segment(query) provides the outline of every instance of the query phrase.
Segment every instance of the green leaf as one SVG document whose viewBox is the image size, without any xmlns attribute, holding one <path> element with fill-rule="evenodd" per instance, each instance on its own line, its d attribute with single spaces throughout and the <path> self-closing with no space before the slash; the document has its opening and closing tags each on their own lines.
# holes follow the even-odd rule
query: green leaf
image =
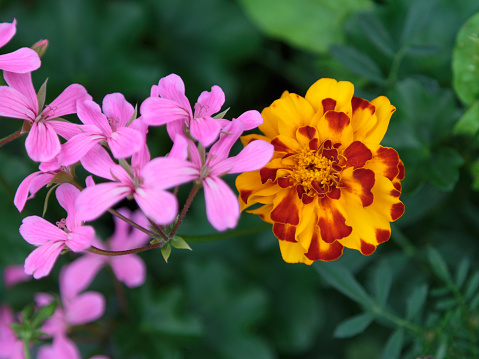
<svg viewBox="0 0 479 359">
<path fill-rule="evenodd" d="M 437 44 L 412 44 L 407 47 L 407 52 L 409 55 L 418 56 L 431 56 L 441 51 L 441 46 Z"/>
<path fill-rule="evenodd" d="M 479 159 L 478 159 L 472 163 L 470 167 L 470 171 L 473 178 L 472 188 L 477 191 L 479 191 Z"/>
<path fill-rule="evenodd" d="M 419 33 L 421 28 L 427 24 L 430 13 L 432 9 L 435 4 L 435 0 L 420 0 L 414 2 L 414 6 L 409 6 L 409 10 L 403 27 L 403 31 L 401 35 L 401 44 L 405 44 L 411 41 L 415 35 Z"/>
<path fill-rule="evenodd" d="M 453 84 L 456 92 L 461 101 L 467 105 L 471 104 L 479 99 L 479 45 L 478 41 L 479 37 L 479 12 L 467 20 L 467 21 L 461 28 L 458 34 L 455 48 L 453 54 L 452 66 L 453 72 Z"/>
<path fill-rule="evenodd" d="M 264 32 L 270 36 L 280 39 L 294 46 L 317 53 L 327 51 L 331 43 L 342 43 L 342 24 L 348 15 L 356 11 L 367 8 L 370 4 L 370 0 L 304 0 L 300 1 L 282 0 L 240 0 L 240 3 L 251 18 L 260 28 Z M 306 19 L 315 19 L 307 22 Z"/>
<path fill-rule="evenodd" d="M 41 112 L 43 108 L 44 107 L 46 94 L 47 84 L 48 78 L 47 78 L 42 85 L 37 93 L 38 107 Z"/>
<path fill-rule="evenodd" d="M 386 262 L 382 262 L 376 269 L 374 280 L 375 288 L 375 297 L 379 305 L 384 308 L 387 302 L 387 299 L 391 288 L 392 280 L 392 275 L 390 267 Z"/>
<path fill-rule="evenodd" d="M 315 262 L 313 265 L 320 275 L 325 280 L 333 287 L 351 299 L 361 304 L 366 308 L 372 306 L 374 302 L 357 280 L 353 276 L 350 271 L 340 264 L 336 262 Z"/>
<path fill-rule="evenodd" d="M 161 250 L 162 255 L 166 263 L 167 262 L 168 262 L 169 257 L 171 253 L 171 247 L 170 243 L 168 243 L 162 247 Z"/>
<path fill-rule="evenodd" d="M 479 130 L 479 99 L 478 101 L 473 102 L 462 116 L 455 125 L 454 130 L 454 134 L 463 134 L 472 136 L 476 135 Z"/>
<path fill-rule="evenodd" d="M 434 248 L 430 247 L 427 252 L 428 259 L 431 267 L 435 274 L 446 282 L 452 282 L 450 273 L 444 260 L 439 252 L 439 251 Z"/>
<path fill-rule="evenodd" d="M 455 278 L 455 283 L 458 289 L 460 289 L 464 283 L 465 281 L 470 268 L 470 263 L 471 265 L 469 258 L 466 257 L 462 259 L 457 268 Z"/>
<path fill-rule="evenodd" d="M 466 286 L 464 296 L 466 300 L 470 300 L 477 291 L 479 287 L 479 272 L 477 271 L 476 271 L 469 280 Z"/>
<path fill-rule="evenodd" d="M 358 16 L 358 23 L 360 27 L 363 32 L 371 42 L 375 44 L 380 50 L 391 57 L 393 57 L 395 53 L 395 46 L 393 41 L 388 31 L 381 22 L 378 18 L 370 14 L 362 14 Z"/>
<path fill-rule="evenodd" d="M 185 249 L 192 250 L 190 246 L 188 244 L 183 238 L 179 236 L 175 236 L 170 242 L 172 247 L 179 249 Z"/>
<path fill-rule="evenodd" d="M 424 284 L 414 289 L 413 293 L 408 297 L 406 309 L 406 319 L 411 320 L 418 314 L 424 305 L 426 301 L 428 290 L 428 284 Z"/>
<path fill-rule="evenodd" d="M 340 323 L 336 328 L 333 335 L 338 338 L 346 338 L 354 336 L 362 332 L 371 324 L 374 319 L 374 315 L 368 312 L 355 316 L 350 318 Z"/>
<path fill-rule="evenodd" d="M 351 71 L 377 84 L 383 84 L 385 81 L 384 76 L 380 68 L 367 54 L 363 53 L 351 46 L 339 45 L 333 45 L 330 49 L 331 55 L 335 58 Z"/>
<path fill-rule="evenodd" d="M 44 321 L 51 317 L 54 313 L 56 309 L 57 305 L 57 301 L 53 301 L 53 302 L 49 304 L 38 309 L 36 313 L 34 315 L 31 322 L 32 327 L 36 329 L 40 329 Z"/>
<path fill-rule="evenodd" d="M 433 152 L 429 163 L 430 169 L 429 167 L 430 181 L 439 188 L 448 191 L 452 191 L 459 178 L 459 170 L 465 161 L 460 154 L 455 149 L 448 147 L 442 147 Z"/>
<path fill-rule="evenodd" d="M 399 358 L 404 342 L 404 333 L 402 329 L 397 329 L 389 338 L 386 344 L 382 354 L 382 358 L 385 359 L 394 359 Z"/>
</svg>

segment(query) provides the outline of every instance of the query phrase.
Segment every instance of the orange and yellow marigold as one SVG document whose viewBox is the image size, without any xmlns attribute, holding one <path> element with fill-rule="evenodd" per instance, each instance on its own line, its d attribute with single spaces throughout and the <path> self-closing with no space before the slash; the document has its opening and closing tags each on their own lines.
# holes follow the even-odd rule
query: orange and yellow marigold
<svg viewBox="0 0 479 359">
<path fill-rule="evenodd" d="M 383 96 L 376 98 L 372 102 L 353 96 L 354 88 L 351 83 L 329 79 L 321 79 L 310 87 L 305 97 L 286 92 L 262 112 L 264 122 L 259 128 L 264 135 L 250 135 L 242 137 L 243 145 L 258 139 L 267 141 L 274 145 L 275 152 L 270 162 L 260 170 L 241 174 L 236 181 L 242 210 L 256 204 L 260 206 L 247 212 L 256 213 L 265 221 L 273 224 L 273 232 L 278 239 L 283 259 L 288 262 L 301 262 L 309 264 L 316 260 L 335 260 L 341 256 L 344 247 L 356 249 L 366 255 L 372 254 L 380 243 L 387 241 L 390 236 L 390 222 L 398 219 L 404 212 L 404 205 L 399 199 L 401 192 L 401 181 L 404 177 L 404 166 L 395 150 L 380 145 L 395 107 Z"/>
</svg>

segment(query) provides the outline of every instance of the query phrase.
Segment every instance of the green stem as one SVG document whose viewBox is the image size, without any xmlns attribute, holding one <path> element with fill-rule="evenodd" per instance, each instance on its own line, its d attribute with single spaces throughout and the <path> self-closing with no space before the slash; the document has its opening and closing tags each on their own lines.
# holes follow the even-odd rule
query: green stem
<svg viewBox="0 0 479 359">
<path fill-rule="evenodd" d="M 108 212 L 109 212 L 117 217 L 131 225 L 133 227 L 143 232 L 152 238 L 156 238 L 156 234 L 153 232 L 141 226 L 122 215 L 120 213 L 113 209 L 109 209 Z"/>
<path fill-rule="evenodd" d="M 128 250 L 121 251 L 117 251 L 105 250 L 92 246 L 85 250 L 91 253 L 107 256 L 117 256 L 133 254 L 150 250 L 156 248 L 160 248 L 166 243 L 164 242 L 160 242 L 158 243 L 152 244 L 144 247 L 136 248 Z"/>
<path fill-rule="evenodd" d="M 0 140 L 0 147 L 1 147 L 6 144 L 14 140 L 24 134 L 24 132 L 22 132 L 22 128 L 14 133 Z"/>
<path fill-rule="evenodd" d="M 200 188 L 200 185 L 196 184 L 195 184 L 192 189 L 181 212 L 177 221 L 172 231 L 170 233 L 168 237 L 173 238 L 176 233 L 190 206 L 194 198 L 198 192 Z"/>
<path fill-rule="evenodd" d="M 392 62 L 391 67 L 387 81 L 386 86 L 387 89 L 390 89 L 393 85 L 397 78 L 399 67 L 403 59 L 407 52 L 408 46 L 409 45 L 405 44 L 399 50 L 394 57 L 393 61 Z"/>
<path fill-rule="evenodd" d="M 29 347 L 29 341 L 25 339 L 24 341 L 23 339 L 23 346 L 24 358 L 27 359 L 31 359 L 31 357 Z"/>
<path fill-rule="evenodd" d="M 379 306 L 373 306 L 372 308 L 372 312 L 381 317 L 395 324 L 400 327 L 407 329 L 417 334 L 420 334 L 425 332 L 424 328 L 414 323 L 396 316 L 393 314 L 384 310 L 384 309 Z"/>
</svg>

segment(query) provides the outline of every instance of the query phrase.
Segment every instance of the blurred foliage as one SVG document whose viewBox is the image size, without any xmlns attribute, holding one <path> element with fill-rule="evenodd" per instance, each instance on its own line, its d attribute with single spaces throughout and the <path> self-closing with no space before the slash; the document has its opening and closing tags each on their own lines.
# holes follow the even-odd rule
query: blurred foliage
<svg viewBox="0 0 479 359">
<path fill-rule="evenodd" d="M 479 3 L 475 0 L 403 0 L 351 1 L 307 0 L 291 1 L 209 0 L 187 1 L 1 0 L 0 21 L 18 20 L 16 37 L 2 49 L 2 53 L 47 38 L 50 44 L 40 69 L 33 74 L 37 89 L 48 76 L 47 102 L 54 98 L 69 84 L 77 82 L 85 86 L 98 103 L 108 93 L 122 91 L 130 102 L 140 104 L 161 77 L 173 72 L 184 78 L 188 98 L 193 102 L 201 91 L 220 84 L 226 94 L 225 108 L 232 107 L 228 115 L 235 117 L 247 109 L 262 109 L 287 90 L 303 95 L 308 87 L 321 76 L 354 82 L 356 95 L 369 99 L 385 94 L 397 108 L 383 143 L 397 149 L 406 167 L 402 198 L 407 211 L 393 228 L 392 238 L 368 258 L 349 250 L 335 263 L 317 263 L 312 266 L 283 264 L 276 240 L 269 229 L 212 242 L 190 243 L 193 252 L 173 249 L 167 265 L 159 250 L 142 254 L 148 266 L 148 280 L 141 288 L 117 291 L 107 271 L 103 271 L 91 286 L 107 296 L 108 312 L 95 329 L 103 334 L 88 336 L 81 331 L 71 333 L 85 356 L 102 353 L 114 358 L 388 358 L 412 358 L 429 355 L 435 358 L 479 358 L 479 268 L 478 264 L 479 200 L 479 92 Z M 16 186 L 37 167 L 28 162 L 22 142 L 5 145 L 0 154 L 0 188 L 2 240 L 0 267 L 21 263 L 31 249 L 17 233 L 22 217 L 42 212 L 45 188 L 18 214 L 12 204 Z M 49 278 L 6 289 L 0 284 L 1 299 L 20 311 L 37 291 L 56 291 L 59 268 L 75 256 L 65 255 Z M 204 214 L 204 199 L 199 195 L 180 230 L 181 237 L 214 233 Z M 151 129 L 150 147 L 154 156 L 166 154 L 171 144 L 164 129 Z M 1 118 L 2 137 L 17 130 L 22 122 Z M 244 214 L 237 230 L 260 227 L 260 219 Z M 111 235 L 111 221 L 96 221 L 104 237 Z M 56 221 L 65 214 L 53 205 L 46 216 Z"/>
</svg>

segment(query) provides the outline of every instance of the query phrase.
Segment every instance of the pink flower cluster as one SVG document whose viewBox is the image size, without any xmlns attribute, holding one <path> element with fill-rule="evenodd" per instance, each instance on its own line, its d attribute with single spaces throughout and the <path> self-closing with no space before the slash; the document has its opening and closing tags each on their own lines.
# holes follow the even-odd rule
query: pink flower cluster
<svg viewBox="0 0 479 359">
<path fill-rule="evenodd" d="M 84 252 L 94 243 L 101 248 L 96 239 L 93 227 L 84 223 L 96 219 L 125 199 L 134 200 L 142 213 L 135 217 L 143 217 L 144 227 L 164 228 L 166 241 L 170 239 L 168 226 L 178 219 L 179 204 L 173 189 L 190 181 L 196 189 L 204 188 L 207 218 L 215 229 L 221 231 L 235 227 L 241 214 L 237 196 L 222 179 L 223 175 L 258 170 L 270 160 L 273 154 L 273 146 L 265 141 L 252 141 L 237 156 L 228 157 L 232 147 L 244 131 L 254 129 L 263 122 L 258 111 L 248 111 L 231 121 L 223 118 L 224 112 L 218 115 L 225 101 L 225 96 L 220 86 L 213 86 L 210 91 L 203 91 L 192 108 L 186 96 L 184 83 L 178 75 L 171 74 L 159 80 L 158 85 L 152 86 L 149 97 L 141 104 L 139 118 L 136 109 L 120 92 L 105 95 L 100 107 L 80 84 L 71 84 L 54 100 L 44 107 L 46 84 L 36 93 L 30 73 L 41 64 L 34 50 L 22 49 L 17 57 L 12 56 L 18 52 L 0 56 L 0 64 L 7 86 L 0 86 L 0 116 L 24 120 L 22 130 L 28 133 L 25 144 L 27 154 L 33 161 L 40 162 L 38 171 L 27 176 L 19 186 L 13 203 L 21 212 L 27 201 L 45 186 L 57 183 L 56 198 L 67 213 L 66 218 L 54 224 L 38 216 L 25 217 L 19 231 L 27 242 L 38 247 L 25 260 L 25 272 L 39 278 L 48 275 L 60 253 L 68 249 L 75 252 Z M 143 268 L 135 257 L 108 260 L 120 280 L 131 286 L 141 282 Z M 151 157 L 147 142 L 148 127 L 165 125 L 173 144 L 168 156 Z M 93 255 L 87 255 L 79 259 L 92 273 L 106 262 Z M 128 235 L 123 230 L 122 239 L 111 240 L 111 246 L 131 248 L 132 243 L 144 244 L 148 238 L 125 240 Z M 11 24 L 0 24 L 0 47 L 15 33 L 15 21 Z M 79 183 L 73 170 L 79 163 L 91 175 L 86 178 L 86 188 Z M 60 117 L 75 114 L 80 121 L 74 123 Z M 138 275 L 136 279 L 129 278 L 125 273 L 130 269 Z"/>
</svg>

